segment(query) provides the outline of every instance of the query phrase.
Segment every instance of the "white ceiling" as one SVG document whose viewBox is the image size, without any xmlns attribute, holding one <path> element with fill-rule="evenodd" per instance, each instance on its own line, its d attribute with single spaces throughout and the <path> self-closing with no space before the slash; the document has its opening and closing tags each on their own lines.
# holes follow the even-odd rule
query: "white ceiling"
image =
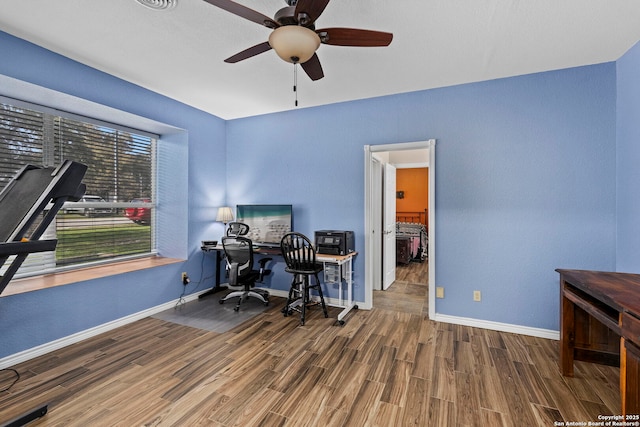
<svg viewBox="0 0 640 427">
<path fill-rule="evenodd" d="M 640 39 L 640 0 L 406 0 L 402 2 L 383 0 L 332 0 L 316 23 L 317 28 L 350 27 L 392 32 L 395 40 L 387 48 L 357 48 L 322 45 L 318 52 L 326 76 L 314 83 L 299 69 L 298 94 L 300 108 L 598 63 L 616 60 Z M 90 66 L 226 119 L 294 109 L 293 66 L 281 60 L 271 51 L 235 64 L 223 63 L 224 59 L 246 48 L 267 40 L 270 30 L 199 0 L 180 0 L 174 9 L 166 11 L 151 10 L 132 0 L 0 0 L 0 29 Z M 237 0 L 244 5 L 271 17 L 286 4 L 284 0 Z"/>
</svg>

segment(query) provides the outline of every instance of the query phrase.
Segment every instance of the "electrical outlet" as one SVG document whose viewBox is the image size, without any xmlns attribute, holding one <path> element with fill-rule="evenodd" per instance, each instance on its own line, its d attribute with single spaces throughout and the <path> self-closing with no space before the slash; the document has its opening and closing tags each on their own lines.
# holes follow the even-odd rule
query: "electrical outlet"
<svg viewBox="0 0 640 427">
<path fill-rule="evenodd" d="M 190 282 L 190 280 L 186 272 L 182 272 L 182 274 L 181 276 L 183 285 L 187 286 L 186 285 Z"/>
<path fill-rule="evenodd" d="M 436 298 L 444 298 L 444 287 L 436 287 Z"/>
<path fill-rule="evenodd" d="M 477 290 L 476 289 L 473 293 L 473 300 L 477 302 L 480 302 L 481 300 L 481 291 Z"/>
</svg>

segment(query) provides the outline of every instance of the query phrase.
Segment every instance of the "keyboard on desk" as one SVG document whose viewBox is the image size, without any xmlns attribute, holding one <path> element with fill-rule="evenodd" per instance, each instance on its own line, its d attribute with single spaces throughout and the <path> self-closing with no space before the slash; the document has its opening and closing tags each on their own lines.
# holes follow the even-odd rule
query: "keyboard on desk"
<svg viewBox="0 0 640 427">
<path fill-rule="evenodd" d="M 258 248 L 272 249 L 276 249 L 280 248 L 280 244 L 279 243 L 261 242 L 252 242 L 253 247 Z"/>
</svg>

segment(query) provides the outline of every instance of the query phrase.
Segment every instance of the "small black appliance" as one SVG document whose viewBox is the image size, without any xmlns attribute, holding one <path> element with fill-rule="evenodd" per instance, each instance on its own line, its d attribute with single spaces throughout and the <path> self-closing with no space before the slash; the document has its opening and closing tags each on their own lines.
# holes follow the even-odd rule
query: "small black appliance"
<svg viewBox="0 0 640 427">
<path fill-rule="evenodd" d="M 315 240 L 316 252 L 319 254 L 342 255 L 346 255 L 355 251 L 354 231 L 332 230 L 320 230 L 315 232 Z"/>
</svg>

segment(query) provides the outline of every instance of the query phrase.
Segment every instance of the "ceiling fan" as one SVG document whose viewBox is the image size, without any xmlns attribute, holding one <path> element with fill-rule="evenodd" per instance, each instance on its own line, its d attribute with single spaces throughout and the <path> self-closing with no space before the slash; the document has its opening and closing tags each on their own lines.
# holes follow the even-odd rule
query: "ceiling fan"
<svg viewBox="0 0 640 427">
<path fill-rule="evenodd" d="M 387 46 L 392 42 L 393 34 L 389 33 L 369 30 L 348 28 L 333 28 L 315 29 L 315 22 L 327 6 L 330 0 L 285 0 L 289 6 L 280 9 L 275 15 L 273 19 L 249 8 L 230 0 L 204 0 L 207 2 L 229 12 L 264 26 L 273 30 L 268 41 L 252 46 L 224 60 L 228 63 L 235 63 L 249 58 L 273 49 L 284 60 L 295 64 L 299 63 L 307 75 L 313 80 L 318 80 L 325 77 L 316 51 L 320 44 L 340 46 L 365 47 L 382 47 Z"/>
</svg>

